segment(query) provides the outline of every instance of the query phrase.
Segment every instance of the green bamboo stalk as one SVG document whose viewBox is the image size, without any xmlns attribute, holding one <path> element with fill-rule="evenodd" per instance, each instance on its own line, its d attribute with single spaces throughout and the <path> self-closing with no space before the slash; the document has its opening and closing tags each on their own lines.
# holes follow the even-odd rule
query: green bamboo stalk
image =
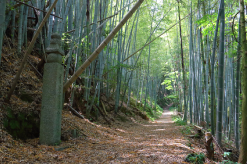
<svg viewBox="0 0 247 164">
<path fill-rule="evenodd" d="M 1 0 L 0 3 L 0 66 L 1 64 L 1 59 L 2 49 L 3 41 L 4 33 L 3 33 L 5 25 L 5 16 L 6 4 L 6 0 Z"/>
<path fill-rule="evenodd" d="M 75 0 L 72 0 L 69 11 L 68 16 L 68 31 L 71 31 L 73 28 L 73 8 L 75 5 Z"/>
<path fill-rule="evenodd" d="M 192 64 L 193 72 L 192 70 L 193 75 L 192 84 L 192 89 L 193 103 L 193 107 L 194 117 L 193 119 L 195 124 L 199 123 L 198 122 L 198 101 L 197 97 L 198 93 L 197 82 L 198 78 L 197 80 L 197 61 L 196 61 L 197 59 L 195 55 L 195 53 L 193 53 L 192 58 Z M 193 45 L 195 46 L 193 47 L 196 51 L 196 35 L 195 33 L 194 37 L 195 37 L 193 41 L 194 41 Z M 195 32 L 196 33 L 196 25 L 195 26 L 194 30 Z"/>
<path fill-rule="evenodd" d="M 20 53 L 21 53 L 22 45 L 23 42 L 22 41 L 23 36 L 22 38 L 23 26 L 23 15 L 24 5 L 21 5 L 19 8 L 19 13 L 18 28 L 18 43 L 17 52 Z"/>
<path fill-rule="evenodd" d="M 203 69 L 205 90 L 205 95 L 204 93 L 205 99 L 205 114 L 207 129 L 209 126 L 209 112 L 208 91 L 208 80 L 209 75 L 208 71 L 209 67 L 209 47 L 210 49 L 209 44 L 209 38 L 207 34 L 205 37 L 205 53 L 202 53 Z M 202 8 L 204 17 L 207 13 L 206 12 L 205 1 L 202 2 L 203 7 Z M 204 54 L 206 54 L 206 58 L 205 60 Z M 203 42 L 202 44 L 202 50 L 203 48 Z M 209 7 L 210 5 L 210 0 L 209 2 Z"/>
<path fill-rule="evenodd" d="M 28 56 L 31 52 L 38 36 L 39 36 L 40 31 L 41 33 L 42 28 L 45 24 L 50 15 L 58 0 L 54 0 L 56 1 L 54 2 L 49 10 L 45 16 L 39 27 L 35 33 L 31 41 L 31 42 L 26 51 L 24 57 L 22 61 L 19 69 L 13 81 L 13 83 L 9 92 L 5 100 L 7 102 L 9 102 L 10 98 L 13 93 L 17 83 L 20 77 L 22 71 L 26 62 Z"/>
<path fill-rule="evenodd" d="M 234 118 L 233 115 L 234 117 L 235 101 L 235 85 L 234 70 L 234 62 L 233 64 L 234 57 L 232 57 L 230 62 L 231 64 L 230 74 L 231 84 L 231 97 L 229 97 L 230 101 L 229 99 L 230 105 L 229 120 L 229 130 L 228 137 L 230 141 L 231 139 L 233 128 L 234 123 L 233 120 L 234 122 Z M 230 39 L 233 40 L 233 39 L 234 38 Z M 231 101 L 232 99 L 232 103 Z"/>
<path fill-rule="evenodd" d="M 63 21 L 61 22 L 59 26 L 59 30 L 57 30 L 61 32 L 60 33 L 61 36 L 64 31 L 64 29 L 67 19 L 66 19 L 68 15 L 69 9 L 70 11 L 70 7 L 71 5 L 73 0 L 68 0 L 67 3 L 66 10 L 65 8 L 65 12 L 64 15 L 62 11 L 63 19 Z M 63 8 L 64 3 L 62 6 Z M 65 4 L 65 1 L 64 2 Z"/>
<path fill-rule="evenodd" d="M 11 38 L 12 42 L 14 42 L 15 34 L 15 20 L 16 10 L 14 10 L 12 11 L 11 22 Z M 1 43 L 0 45 L 1 47 Z"/>
<path fill-rule="evenodd" d="M 191 125 L 193 121 L 192 116 L 193 109 L 192 98 L 192 84 L 193 80 L 192 82 L 193 78 L 192 80 L 193 76 L 192 78 L 193 74 L 192 72 L 193 68 L 192 66 L 193 60 L 192 62 L 193 50 L 193 38 L 192 34 L 193 36 L 192 29 L 192 2 L 191 0 L 190 13 L 191 11 L 190 20 L 190 31 L 189 46 L 189 57 L 190 61 L 189 59 L 190 63 L 190 77 L 189 88 L 190 108 L 190 123 Z"/>
<path fill-rule="evenodd" d="M 53 22 L 54 16 L 50 16 L 49 18 L 48 27 L 48 31 L 46 41 L 46 46 L 48 47 L 50 45 L 51 35 L 53 31 Z M 50 8 L 52 4 L 53 4 L 54 0 L 48 0 L 50 1 L 49 6 Z"/>
<path fill-rule="evenodd" d="M 184 115 L 184 119 L 183 119 L 187 124 L 187 111 L 186 96 L 186 90 L 187 86 L 186 81 L 186 73 L 185 66 L 184 62 L 185 63 L 183 48 L 182 30 L 181 23 L 180 9 L 179 2 L 178 3 L 178 10 L 179 26 L 180 41 L 181 61 L 182 66 L 183 78 L 183 85 L 184 101 L 184 111 L 185 109 Z"/>
<path fill-rule="evenodd" d="M 117 56 L 117 85 L 115 93 L 115 113 L 119 112 L 118 111 L 120 98 L 120 91 L 121 85 L 122 79 L 121 81 L 122 69 L 120 65 L 121 59 L 121 58 L 123 55 L 122 51 L 122 47 L 124 47 L 122 43 L 123 43 L 122 36 L 123 29 L 121 28 L 118 33 L 117 44 L 117 50 L 118 48 L 117 53 L 118 51 Z M 121 12 L 123 15 L 124 13 L 124 11 L 120 12 L 119 16 L 119 20 L 123 19 L 122 18 Z M 123 6 L 123 1 L 121 0 L 120 3 L 120 7 Z"/>
<path fill-rule="evenodd" d="M 206 97 L 205 102 L 206 100 L 205 105 L 206 111 L 206 115 L 207 129 L 209 126 L 209 120 L 210 122 L 209 117 L 209 106 L 208 97 L 208 93 L 209 90 L 208 87 L 209 89 L 208 84 L 209 77 L 208 79 L 209 75 L 209 63 L 208 65 L 209 61 L 209 52 L 210 46 L 208 41 L 207 43 L 206 47 L 207 45 L 206 60 L 206 80 L 205 78 L 206 83 L 204 84 L 206 84 L 205 88 L 206 86 L 205 99 Z M 209 36 L 207 34 L 206 38 L 207 36 L 207 40 L 209 40 Z"/>
<path fill-rule="evenodd" d="M 23 16 L 24 16 L 23 21 L 23 33 L 22 31 L 23 35 L 22 38 L 22 42 L 26 48 L 27 46 L 27 23 L 28 11 L 28 7 L 26 6 L 24 7 Z"/>
<path fill-rule="evenodd" d="M 148 92 L 149 80 L 148 82 L 149 77 L 149 73 L 150 69 L 149 71 L 150 67 L 149 69 L 150 65 L 150 57 L 151 51 L 151 47 L 149 44 L 149 50 L 147 62 L 148 63 L 147 74 L 147 79 L 146 86 L 145 97 L 144 106 L 144 110 L 145 112 L 147 98 Z M 149 38 L 151 39 L 153 26 L 154 12 L 153 10 L 151 18 L 151 24 L 150 33 L 149 36 L 150 34 Z"/>
<path fill-rule="evenodd" d="M 215 31 L 214 36 L 213 45 L 213 49 L 211 61 L 211 127 L 212 135 L 215 135 L 215 124 L 214 120 L 215 116 L 214 117 L 215 109 L 215 92 L 214 88 L 215 90 L 214 76 L 214 72 L 215 56 L 216 46 L 216 42 L 218 31 L 219 18 L 220 14 L 220 9 L 221 5 L 220 5 L 216 23 Z M 220 4 L 223 2 L 222 1 L 222 0 L 221 0 Z"/>
<path fill-rule="evenodd" d="M 241 33 L 240 31 L 241 37 L 241 51 L 242 61 L 241 65 L 243 69 L 242 70 L 242 81 L 241 85 L 242 91 L 242 114 L 241 133 L 241 138 L 240 153 L 238 161 L 238 163 L 245 164 L 247 161 L 247 155 L 246 157 L 247 151 L 247 108 L 247 97 L 246 99 L 247 93 L 247 84 L 246 86 L 247 80 L 247 58 L 246 54 L 247 50 L 246 29 L 245 15 L 244 10 L 244 0 L 239 0 L 240 4 L 240 25 Z"/>
<path fill-rule="evenodd" d="M 224 80 L 223 76 L 224 72 L 224 44 L 225 24 L 225 17 L 224 0 L 221 4 L 220 11 L 219 9 L 220 15 L 220 40 L 219 49 L 218 68 L 218 100 L 217 117 L 216 136 L 217 141 L 220 146 L 223 144 L 221 144 L 222 138 L 222 117 L 224 98 Z"/>
<path fill-rule="evenodd" d="M 241 48 L 240 43 L 241 39 L 241 35 L 240 18 L 239 20 L 239 24 L 238 39 L 239 43 L 238 41 L 237 52 L 237 62 L 236 79 L 236 89 L 235 96 L 236 94 L 235 103 L 235 116 L 234 114 L 235 120 L 235 133 L 234 131 L 235 137 L 235 145 L 238 150 L 239 150 L 240 145 L 239 140 L 239 102 L 240 86 L 240 66 L 241 56 L 240 58 L 241 54 L 240 55 Z"/>
<path fill-rule="evenodd" d="M 55 14 L 61 17 L 60 8 L 60 3 L 61 5 L 60 0 L 57 2 Z M 59 31 L 58 30 L 57 27 L 58 29 L 58 24 L 59 20 L 58 17 L 55 17 L 55 20 L 53 30 L 54 33 Z"/>
<path fill-rule="evenodd" d="M 122 27 L 133 14 L 139 7 L 142 3 L 145 0 L 139 0 L 133 7 L 119 23 L 113 30 L 106 38 L 98 47 L 89 57 L 76 72 L 71 78 L 71 79 L 67 81 L 67 82 L 64 86 L 64 91 L 67 90 L 67 89 L 81 74 L 90 64 L 92 61 L 96 59 L 98 55 L 111 40 Z"/>
<path fill-rule="evenodd" d="M 10 10 L 12 11 L 8 11 L 8 13 L 5 17 L 5 23 L 3 32 L 5 33 L 10 21 L 12 15 L 14 10 Z M 8 5 L 13 5 L 13 0 L 9 0 L 11 1 L 8 1 Z M 6 4 L 5 7 L 6 9 Z"/>
</svg>

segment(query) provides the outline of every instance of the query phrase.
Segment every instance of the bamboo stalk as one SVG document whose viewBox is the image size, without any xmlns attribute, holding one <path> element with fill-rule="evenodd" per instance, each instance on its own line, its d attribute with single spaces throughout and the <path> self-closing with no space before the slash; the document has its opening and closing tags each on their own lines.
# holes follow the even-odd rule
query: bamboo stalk
<svg viewBox="0 0 247 164">
<path fill-rule="evenodd" d="M 17 50 L 18 54 L 20 54 L 22 49 L 23 42 L 22 41 L 23 26 L 23 14 L 24 6 L 22 6 L 24 5 L 20 6 L 19 11 L 19 15 L 20 15 L 19 19 L 18 28 L 18 45 Z"/>
<path fill-rule="evenodd" d="M 11 95 L 12 95 L 18 81 L 20 77 L 22 71 L 26 62 L 28 56 L 31 52 L 38 36 L 39 36 L 40 31 L 41 33 L 42 28 L 45 24 L 50 15 L 50 14 L 55 6 L 58 0 L 55 0 L 54 2 L 45 16 L 43 20 L 38 28 L 31 41 L 31 42 L 26 51 L 24 57 L 22 61 L 19 69 L 13 81 L 13 83 L 9 92 L 5 100 L 7 102 L 9 102 Z"/>
<path fill-rule="evenodd" d="M 241 33 L 240 20 L 239 18 L 239 23 L 238 38 L 237 55 L 237 62 L 236 79 L 236 89 L 235 93 L 236 97 L 234 101 L 235 101 L 235 116 L 234 114 L 235 119 L 234 130 L 235 130 L 234 135 L 235 133 L 235 145 L 238 150 L 239 150 L 240 145 L 239 138 L 239 100 L 240 94 L 239 96 L 240 90 L 240 65 L 241 67 L 240 62 L 241 58 L 240 57 L 241 53 L 240 55 L 241 47 L 240 43 L 241 39 Z"/>
<path fill-rule="evenodd" d="M 18 3 L 16 4 L 12 7 L 10 8 L 14 8 L 14 9 L 22 5 L 22 3 L 26 3 L 30 1 L 31 0 L 25 0 L 21 3 Z"/>
<path fill-rule="evenodd" d="M 142 49 L 150 44 L 160 37 L 164 34 L 166 33 L 179 23 L 179 22 L 183 20 L 189 16 L 193 13 L 197 11 L 193 11 L 193 12 L 187 15 L 179 21 L 174 24 L 171 26 L 166 30 L 152 40 L 144 45 L 144 46 L 139 49 L 133 53 L 125 59 L 122 61 L 124 62 L 134 55 L 138 52 L 142 50 Z"/>
<path fill-rule="evenodd" d="M 166 33 L 179 23 L 179 20 L 178 22 L 177 22 L 171 26 L 166 30 L 159 35 L 149 42 L 147 42 L 143 45 L 145 46 L 143 46 L 130 55 L 122 61 L 122 63 L 126 61 L 140 51 L 141 51 L 147 46 L 163 35 Z M 184 17 L 180 20 L 181 21 L 188 17 L 188 16 L 193 15 L 191 14 L 197 11 L 195 9 L 194 11 Z M 107 72 L 102 75 L 102 76 L 106 76 L 106 74 L 107 74 L 111 71 L 117 67 L 115 67 L 111 69 Z M 155 27 L 155 28 L 156 29 L 158 26 Z"/>
<path fill-rule="evenodd" d="M 223 76 L 224 70 L 224 43 L 225 25 L 225 16 L 224 1 L 222 1 L 219 12 L 220 12 L 220 40 L 219 48 L 218 67 L 218 98 L 217 119 L 216 134 L 216 138 L 219 145 L 222 146 L 222 118 L 224 103 L 224 80 Z"/>
<path fill-rule="evenodd" d="M 41 11 L 45 13 L 48 13 L 45 11 L 40 9 L 33 6 L 27 4 L 18 0 L 14 0 L 19 3 L 21 3 L 17 5 L 21 5 L 22 4 L 27 6 L 36 10 Z M 55 15 L 56 14 L 49 14 L 60 19 L 64 19 L 60 17 Z"/>
<path fill-rule="evenodd" d="M 243 163 L 247 163 L 247 155 L 246 157 L 247 151 L 247 140 L 246 136 L 247 132 L 247 101 L 246 97 L 247 93 L 247 84 L 246 86 L 247 80 L 247 70 L 246 68 L 247 58 L 246 54 L 247 50 L 246 29 L 245 20 L 245 9 L 244 0 L 239 0 L 240 10 L 240 33 L 241 41 L 240 39 L 241 47 L 241 51 L 240 51 L 242 55 L 241 68 L 242 66 L 241 80 L 242 100 L 242 110 L 241 114 L 242 118 L 241 129 L 240 155 L 239 156 L 238 163 L 245 164 Z"/>
<path fill-rule="evenodd" d="M 215 135 L 215 130 L 214 111 L 215 102 L 214 98 L 215 94 L 214 96 L 215 89 L 214 91 L 215 86 L 214 81 L 214 68 L 215 58 L 216 44 L 216 40 L 218 32 L 218 28 L 219 20 L 220 12 L 218 12 L 218 14 L 217 18 L 215 31 L 214 36 L 213 45 L 213 49 L 211 61 L 211 125 L 212 135 Z M 221 5 L 221 2 L 220 3 Z"/>
<path fill-rule="evenodd" d="M 89 57 L 76 72 L 66 83 L 63 88 L 64 91 L 68 89 L 68 88 L 83 72 L 90 64 L 92 61 L 96 59 L 99 54 L 104 48 L 112 39 L 123 26 L 127 21 L 139 7 L 142 3 L 145 0 L 139 0 L 134 6 L 126 15 L 113 30 L 106 38 L 98 47 Z"/>
<path fill-rule="evenodd" d="M 1 64 L 1 60 L 2 48 L 4 34 L 3 36 L 4 33 L 5 21 L 5 14 L 6 4 L 6 0 L 1 0 L 0 5 L 1 10 L 0 11 L 0 66 Z"/>
</svg>

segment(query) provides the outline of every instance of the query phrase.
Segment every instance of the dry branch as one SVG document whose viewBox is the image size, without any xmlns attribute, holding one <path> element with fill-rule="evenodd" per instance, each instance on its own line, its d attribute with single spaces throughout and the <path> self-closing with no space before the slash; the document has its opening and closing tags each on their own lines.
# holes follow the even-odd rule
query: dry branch
<svg viewBox="0 0 247 164">
<path fill-rule="evenodd" d="M 80 118 L 84 119 L 84 116 L 80 114 L 73 108 L 69 105 L 67 105 L 69 108 L 74 114 Z"/>
</svg>

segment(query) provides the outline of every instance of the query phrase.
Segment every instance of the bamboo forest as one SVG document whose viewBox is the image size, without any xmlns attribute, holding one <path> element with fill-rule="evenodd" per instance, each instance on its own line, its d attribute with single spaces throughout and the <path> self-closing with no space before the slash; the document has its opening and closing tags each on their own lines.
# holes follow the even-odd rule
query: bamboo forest
<svg viewBox="0 0 247 164">
<path fill-rule="evenodd" d="M 180 164 L 184 163 L 203 164 L 247 164 L 247 51 L 246 28 L 247 0 L 98 0 L 0 0 L 0 163 L 63 163 L 108 164 L 133 163 L 144 164 Z"/>
</svg>

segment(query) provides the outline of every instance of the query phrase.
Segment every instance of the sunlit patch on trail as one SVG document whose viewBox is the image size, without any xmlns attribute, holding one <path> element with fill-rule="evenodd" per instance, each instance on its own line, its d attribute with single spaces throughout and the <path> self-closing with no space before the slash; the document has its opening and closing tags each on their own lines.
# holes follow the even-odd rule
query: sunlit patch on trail
<svg viewBox="0 0 247 164">
<path fill-rule="evenodd" d="M 151 130 L 154 131 L 165 131 L 167 129 L 154 129 L 156 130 Z"/>
<path fill-rule="evenodd" d="M 160 123 L 174 123 L 174 121 L 168 120 L 160 120 L 156 122 Z"/>
<path fill-rule="evenodd" d="M 143 125 L 141 126 L 150 127 L 163 127 L 163 125 L 157 124 L 149 124 L 147 125 Z M 162 121 L 161 123 L 163 123 Z"/>
<path fill-rule="evenodd" d="M 162 116 L 170 116 L 174 114 L 172 111 L 164 111 L 162 114 Z"/>
</svg>

